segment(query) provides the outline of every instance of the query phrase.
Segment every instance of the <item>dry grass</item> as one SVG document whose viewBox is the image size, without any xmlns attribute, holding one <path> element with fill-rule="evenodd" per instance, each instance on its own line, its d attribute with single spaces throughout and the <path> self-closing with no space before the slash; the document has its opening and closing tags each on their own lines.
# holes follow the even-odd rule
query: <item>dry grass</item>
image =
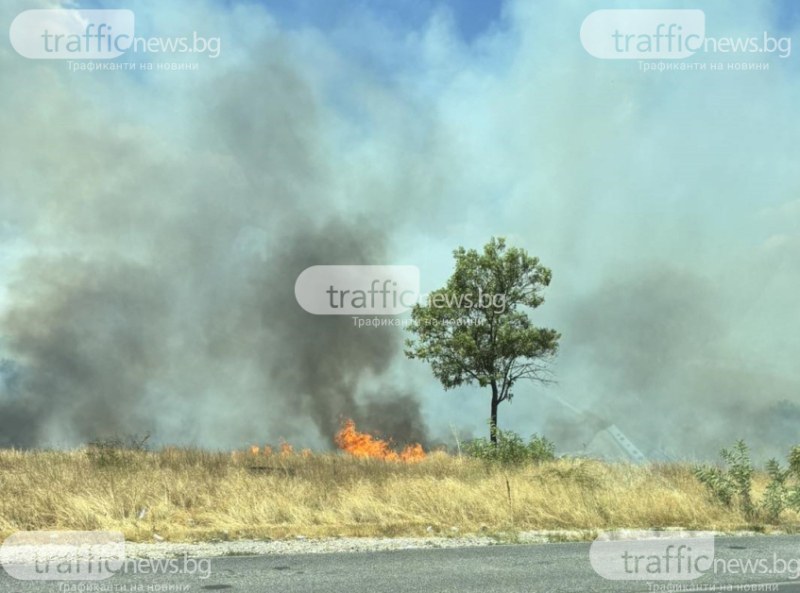
<svg viewBox="0 0 800 593">
<path fill-rule="evenodd" d="M 42 451 L 38 452 L 0 451 L 0 539 L 18 530 L 53 529 L 110 529 L 122 531 L 130 541 L 149 541 L 156 534 L 169 540 L 229 539 L 245 537 L 416 535 L 435 533 L 498 533 L 540 529 L 681 528 L 733 530 L 751 528 L 738 509 L 726 509 L 712 502 L 687 465 L 675 464 L 639 467 L 586 460 L 564 460 L 509 469 L 437 453 L 416 464 L 357 459 L 336 454 L 260 456 L 173 449 L 155 452 L 89 449 L 69 452 Z M 765 476 L 758 476 L 756 490 L 763 489 Z M 789 522 L 797 523 L 797 514 L 787 513 Z"/>
</svg>

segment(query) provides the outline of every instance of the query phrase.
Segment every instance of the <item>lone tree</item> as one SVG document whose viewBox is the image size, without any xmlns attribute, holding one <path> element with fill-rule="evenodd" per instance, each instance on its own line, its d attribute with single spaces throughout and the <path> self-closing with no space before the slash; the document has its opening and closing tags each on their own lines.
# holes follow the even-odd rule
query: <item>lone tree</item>
<svg viewBox="0 0 800 593">
<path fill-rule="evenodd" d="M 554 330 L 534 326 L 527 312 L 543 304 L 542 289 L 550 284 L 551 271 L 522 249 L 507 246 L 504 238 L 492 238 L 481 253 L 461 247 L 454 251 L 455 270 L 445 287 L 431 293 L 425 303 L 414 305 L 408 330 L 416 336 L 406 341 L 406 356 L 430 363 L 433 373 L 446 389 L 476 383 L 481 387 L 491 387 L 490 440 L 496 445 L 498 408 L 500 402 L 513 400 L 512 389 L 518 381 L 527 379 L 539 382 L 549 382 L 549 363 L 557 353 L 560 334 Z"/>
</svg>

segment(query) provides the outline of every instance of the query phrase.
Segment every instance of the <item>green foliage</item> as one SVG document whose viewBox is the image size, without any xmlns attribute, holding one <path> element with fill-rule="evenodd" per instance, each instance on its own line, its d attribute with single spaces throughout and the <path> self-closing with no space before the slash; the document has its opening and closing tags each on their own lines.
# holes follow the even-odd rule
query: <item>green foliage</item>
<svg viewBox="0 0 800 593">
<path fill-rule="evenodd" d="M 796 476 L 800 477 L 800 446 L 794 446 L 791 450 L 788 456 L 789 464 L 790 471 Z"/>
<path fill-rule="evenodd" d="M 766 489 L 761 505 L 768 521 L 777 522 L 786 505 L 788 495 L 786 486 L 787 480 L 790 476 L 790 471 L 782 468 L 776 459 L 770 459 L 767 464 L 766 468 L 767 472 L 771 479 Z"/>
<path fill-rule="evenodd" d="M 751 493 L 753 468 L 749 453 L 749 449 L 743 440 L 738 440 L 732 449 L 722 449 L 720 454 L 727 467 L 722 468 L 707 466 L 695 467 L 695 476 L 706 485 L 715 497 L 727 507 L 737 503 L 748 518 L 752 516 L 755 510 Z"/>
<path fill-rule="evenodd" d="M 771 479 L 765 491 L 762 507 L 768 520 L 774 522 L 778 521 L 783 510 L 787 508 L 800 511 L 800 446 L 794 446 L 788 456 L 789 468 L 783 469 L 777 460 L 771 459 L 767 465 L 767 471 Z"/>
<path fill-rule="evenodd" d="M 406 342 L 406 356 L 429 363 L 435 376 L 446 390 L 471 383 L 491 388 L 495 404 L 513 399 L 513 386 L 520 380 L 548 381 L 548 364 L 557 352 L 560 334 L 554 330 L 534 326 L 527 313 L 545 302 L 541 291 L 550 284 L 551 271 L 523 249 L 507 247 L 504 238 L 492 238 L 481 253 L 461 247 L 454 251 L 455 269 L 445 286 L 430 293 L 427 303 L 415 305 L 411 313 L 412 320 L 407 329 L 415 336 Z"/>
<path fill-rule="evenodd" d="M 710 466 L 703 466 L 694 468 L 694 474 L 711 492 L 720 502 L 726 506 L 731 506 L 734 496 L 734 488 L 726 473 L 719 468 Z"/>
<path fill-rule="evenodd" d="M 740 439 L 732 450 L 723 449 L 720 454 L 727 465 L 725 469 L 706 466 L 694 468 L 696 477 L 707 486 L 716 499 L 727 506 L 738 503 L 747 517 L 752 518 L 757 514 L 762 515 L 767 521 L 775 523 L 779 521 L 781 513 L 787 508 L 800 511 L 800 446 L 795 446 L 788 455 L 789 467 L 784 469 L 775 458 L 768 461 L 765 469 L 770 479 L 760 503 L 756 505 L 752 499 L 751 490 L 753 469 L 746 444 Z"/>
<path fill-rule="evenodd" d="M 723 459 L 728 465 L 728 474 L 738 497 L 739 503 L 747 516 L 751 515 L 754 510 L 751 493 L 752 485 L 753 466 L 750 458 L 749 449 L 743 440 L 738 440 L 732 449 L 722 449 L 720 454 Z"/>
<path fill-rule="evenodd" d="M 539 463 L 555 459 L 555 445 L 544 436 L 532 435 L 529 441 L 525 443 L 522 437 L 512 431 L 495 430 L 497 441 L 496 445 L 486 438 L 478 438 L 464 443 L 463 450 L 468 456 L 487 461 L 505 464 L 518 464 L 530 462 Z"/>
</svg>

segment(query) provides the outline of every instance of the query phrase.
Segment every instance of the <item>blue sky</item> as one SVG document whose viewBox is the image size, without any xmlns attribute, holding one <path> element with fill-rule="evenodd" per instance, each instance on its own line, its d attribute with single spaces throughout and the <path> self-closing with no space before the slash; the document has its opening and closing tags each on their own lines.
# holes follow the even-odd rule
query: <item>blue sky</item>
<svg viewBox="0 0 800 593">
<path fill-rule="evenodd" d="M 505 2 L 501 0 L 478 1 L 474 0 L 409 0 L 400 2 L 389 0 L 360 0 L 332 2 L 323 0 L 257 0 L 287 26 L 313 26 L 324 30 L 339 27 L 354 11 L 369 11 L 377 18 L 398 28 L 411 30 L 421 28 L 434 11 L 444 9 L 453 15 L 459 33 L 465 42 L 470 42 L 501 20 Z M 793 29 L 800 21 L 800 4 L 794 0 L 771 0 L 777 26 L 783 30 Z M 649 6 L 649 2 L 629 2 L 630 7 Z M 671 3 L 661 3 L 660 8 L 669 8 Z M 686 6 L 679 2 L 674 6 Z M 698 7 L 704 3 L 698 2 Z"/>
<path fill-rule="evenodd" d="M 434 11 L 444 9 L 452 14 L 460 34 L 465 41 L 470 42 L 485 31 L 500 19 L 504 2 L 497 0 L 476 1 L 472 0 L 444 0 L 436 2 L 428 0 L 363 0 L 331 2 L 316 0 L 260 0 L 260 2 L 284 24 L 288 26 L 313 26 L 324 30 L 337 28 L 345 23 L 354 13 L 367 11 L 386 24 L 399 29 L 417 29 L 423 26 Z"/>
<path fill-rule="evenodd" d="M 421 28 L 435 11 L 445 9 L 453 15 L 459 33 L 465 41 L 470 42 L 501 20 L 506 0 L 401 0 L 254 0 L 262 5 L 286 27 L 316 27 L 323 31 L 337 28 L 347 22 L 354 14 L 368 12 L 377 19 L 400 30 L 413 30 Z M 784 30 L 795 28 L 800 20 L 800 4 L 794 0 L 762 0 L 761 5 L 769 7 L 773 13 L 775 25 Z M 135 8 L 135 4 L 126 7 L 113 0 L 84 0 L 76 2 L 79 6 L 112 8 L 127 7 Z M 702 8 L 706 1 L 658 3 L 658 8 L 682 7 L 686 8 L 694 6 Z M 652 8 L 654 3 L 646 1 L 633 1 L 626 4 L 630 8 L 644 7 Z M 228 7 L 244 3 L 233 0 L 214 0 L 217 4 Z M 599 3 L 587 3 L 587 11 L 591 8 L 603 8 Z M 609 6 L 616 4 L 609 1 Z"/>
<path fill-rule="evenodd" d="M 775 6 L 776 21 L 783 30 L 795 29 L 800 22 L 800 4 L 794 0 L 777 0 L 774 2 Z"/>
</svg>

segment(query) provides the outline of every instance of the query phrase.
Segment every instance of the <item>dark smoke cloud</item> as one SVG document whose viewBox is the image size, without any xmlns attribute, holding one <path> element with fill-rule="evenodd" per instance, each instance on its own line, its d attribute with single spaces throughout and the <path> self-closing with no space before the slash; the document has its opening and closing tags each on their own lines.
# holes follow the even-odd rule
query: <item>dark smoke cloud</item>
<svg viewBox="0 0 800 593">
<path fill-rule="evenodd" d="M 391 263 L 384 229 L 376 216 L 343 216 L 339 213 L 348 197 L 341 189 L 337 155 L 329 151 L 330 133 L 321 117 L 317 93 L 274 43 L 256 49 L 265 59 L 227 66 L 192 88 L 193 101 L 176 105 L 140 90 L 155 117 L 177 118 L 167 126 L 189 137 L 162 137 L 158 126 L 107 111 L 73 110 L 85 90 L 45 68 L 17 91 L 42 110 L 48 109 L 66 123 L 50 132 L 50 143 L 36 143 L 33 131 L 17 133 L 17 142 L 25 148 L 18 165 L 26 170 L 37 162 L 53 164 L 37 179 L 15 174 L 13 191 L 30 199 L 15 209 L 9 200 L 3 204 L 18 231 L 35 246 L 13 258 L 0 328 L 4 357 L 9 361 L 0 398 L 0 446 L 74 445 L 98 437 L 153 432 L 154 440 L 224 447 L 284 438 L 298 445 L 329 446 L 342 418 L 353 417 L 366 429 L 384 431 L 400 441 L 427 438 L 425 423 L 410 389 L 393 380 L 390 388 L 367 390 L 362 383 L 387 373 L 403 342 L 398 330 L 357 330 L 350 318 L 318 317 L 304 312 L 294 300 L 294 282 L 304 267 L 321 264 Z M 34 97 L 55 80 L 54 100 L 46 107 Z M 12 56 L 1 56 L 10 71 L 21 68 Z"/>
<path fill-rule="evenodd" d="M 500 409 L 501 424 L 524 435 L 543 431 L 563 449 L 582 444 L 598 426 L 614 422 L 645 452 L 710 457 L 737 438 L 746 438 L 761 456 L 786 453 L 800 402 L 797 297 L 800 274 L 800 204 L 796 171 L 799 87 L 788 60 L 772 60 L 769 70 L 645 73 L 629 62 L 593 59 L 567 31 L 577 32 L 592 7 L 582 3 L 507 1 L 502 19 L 471 43 L 464 42 L 442 11 L 412 35 L 370 19 L 343 19 L 335 31 L 286 29 L 254 4 L 142 2 L 135 7 L 159 33 L 180 34 L 192 28 L 224 38 L 221 58 L 191 73 L 69 73 L 62 63 L 28 61 L 0 48 L 0 360 L 0 444 L 74 444 L 105 434 L 152 431 L 157 440 L 220 447 L 285 438 L 300 446 L 327 447 L 342 415 L 401 440 L 432 437 L 452 442 L 451 434 L 485 435 L 488 395 L 478 388 L 445 393 L 421 362 L 402 360 L 399 333 L 386 328 L 355 331 L 349 319 L 313 317 L 294 304 L 294 279 L 308 265 L 331 263 L 400 263 L 420 265 L 425 291 L 442 286 L 452 269 L 452 248 L 482 246 L 491 235 L 503 235 L 553 268 L 554 280 L 533 319 L 564 334 L 553 386 L 519 385 L 514 402 Z M 704 0 L 702 7 L 720 34 L 776 32 L 772 6 Z M 591 421 L 564 413 L 542 396 L 545 388 L 595 415 Z M 32 3 L 3 2 L 4 23 Z"/>
<path fill-rule="evenodd" d="M 305 229 L 286 239 L 279 253 L 275 253 L 275 266 L 267 268 L 263 279 L 262 316 L 268 331 L 268 341 L 263 347 L 265 368 L 270 370 L 273 388 L 283 400 L 284 408 L 299 417 L 311 419 L 323 435 L 333 435 L 345 417 L 353 417 L 364 429 L 377 430 L 400 441 L 427 440 L 425 425 L 419 410 L 419 404 L 411 394 L 400 391 L 398 386 L 387 384 L 383 392 L 364 392 L 359 386 L 365 377 L 379 376 L 388 371 L 392 362 L 399 353 L 402 340 L 397 328 L 374 328 L 367 330 L 357 328 L 350 317 L 314 316 L 297 307 L 293 290 L 295 279 L 304 268 L 318 264 L 363 264 L 383 261 L 385 249 L 381 233 L 370 227 L 368 221 L 354 221 L 349 225 L 340 219 L 317 230 Z"/>
<path fill-rule="evenodd" d="M 139 404 L 161 365 L 165 364 L 164 335 L 167 313 L 164 282 L 153 271 L 125 262 L 86 262 L 74 257 L 64 257 L 52 260 L 28 260 L 19 272 L 19 279 L 12 293 L 16 304 L 3 319 L 2 326 L 7 348 L 14 356 L 18 367 L 11 400 L 0 405 L 0 438 L 4 445 L 31 446 L 47 441 L 51 431 L 66 429 L 82 438 L 107 434 L 125 434 L 130 430 L 144 427 L 149 415 Z"/>
</svg>

